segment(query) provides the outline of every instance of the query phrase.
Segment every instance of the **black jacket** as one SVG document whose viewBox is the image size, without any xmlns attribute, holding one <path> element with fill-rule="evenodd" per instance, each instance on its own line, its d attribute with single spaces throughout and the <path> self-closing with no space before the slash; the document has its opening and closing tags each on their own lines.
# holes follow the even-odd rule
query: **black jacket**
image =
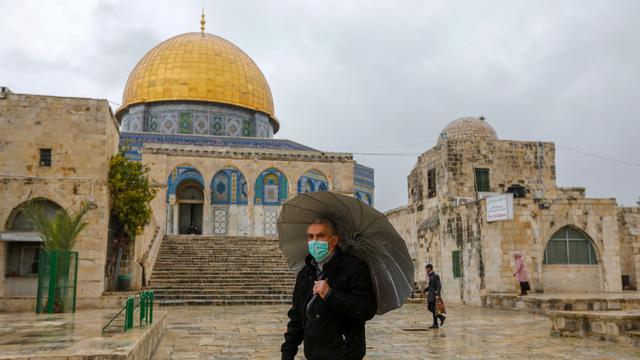
<svg viewBox="0 0 640 360">
<path fill-rule="evenodd" d="M 429 283 L 426 289 L 423 291 L 427 293 L 427 300 L 430 301 L 436 301 L 436 296 L 440 296 L 441 292 L 441 282 L 439 277 L 433 270 L 429 275 Z"/>
<path fill-rule="evenodd" d="M 312 259 L 310 255 L 306 258 L 306 266 L 298 273 L 291 308 L 288 313 L 290 319 L 281 349 L 283 360 L 293 360 L 298 350 L 298 346 L 304 341 L 304 353 L 307 360 L 363 359 L 365 352 L 365 322 L 373 317 L 376 311 L 376 302 L 369 269 L 365 262 L 353 255 L 343 252 L 336 246 L 336 252 L 324 268 L 324 278 L 328 283 L 331 290 L 324 300 L 318 297 L 310 308 L 311 320 L 307 316 L 307 305 L 313 296 L 312 290 L 316 279 L 316 269 L 311 263 Z"/>
</svg>

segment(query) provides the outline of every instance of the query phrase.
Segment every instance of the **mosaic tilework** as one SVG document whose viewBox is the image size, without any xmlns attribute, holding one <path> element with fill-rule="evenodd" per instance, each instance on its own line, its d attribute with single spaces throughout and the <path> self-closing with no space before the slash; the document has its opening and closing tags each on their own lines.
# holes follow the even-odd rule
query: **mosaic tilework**
<svg viewBox="0 0 640 360">
<path fill-rule="evenodd" d="M 256 138 L 243 138 L 233 137 L 211 136 L 186 135 L 170 134 L 135 133 L 126 132 L 121 132 L 121 145 L 129 141 L 143 143 L 174 144 L 179 145 L 211 146 L 222 147 L 254 148 L 267 149 L 290 150 L 317 151 L 317 150 L 289 140 Z"/>
<path fill-rule="evenodd" d="M 354 191 L 354 196 L 362 201 L 368 205 L 373 206 L 373 194 L 363 191 L 359 190 L 355 190 L 357 191 Z"/>
<path fill-rule="evenodd" d="M 374 201 L 374 195 L 373 197 L 374 187 L 374 171 L 373 169 L 359 164 L 355 164 L 354 169 L 354 196 L 361 200 L 369 205 L 373 205 Z"/>
<path fill-rule="evenodd" d="M 288 182 L 286 176 L 278 170 L 273 167 L 262 172 L 256 181 L 254 203 L 257 205 L 279 205 L 287 200 L 288 193 Z"/>
<path fill-rule="evenodd" d="M 240 136 L 242 135 L 241 124 L 241 120 L 236 118 L 231 118 L 227 120 L 226 130 L 226 134 L 230 136 Z"/>
<path fill-rule="evenodd" d="M 169 133 L 248 137 L 273 138 L 273 123 L 263 114 L 248 110 L 219 104 L 186 103 L 165 103 L 136 105 L 122 114 L 121 131 L 138 132 Z"/>
<path fill-rule="evenodd" d="M 214 227 L 213 231 L 215 235 L 223 235 L 227 234 L 227 223 L 228 213 L 227 208 L 223 208 L 215 207 L 213 213 L 213 221 Z"/>
<path fill-rule="evenodd" d="M 311 170 L 306 172 L 299 178 L 297 188 L 298 192 L 301 193 L 323 191 L 328 191 L 328 181 L 324 175 L 320 172 L 316 170 Z"/>
<path fill-rule="evenodd" d="M 176 132 L 177 130 L 177 114 L 162 114 L 161 117 L 160 127 L 159 131 L 160 133 L 171 134 Z"/>
<path fill-rule="evenodd" d="M 217 136 L 225 135 L 226 127 L 226 123 L 223 117 L 221 116 L 214 116 L 212 121 L 211 134 L 214 135 L 219 135 Z"/>
<path fill-rule="evenodd" d="M 206 114 L 199 113 L 194 115 L 193 126 L 193 132 L 194 134 L 205 135 L 209 134 L 210 128 L 210 121 L 209 116 L 210 115 Z"/>
<path fill-rule="evenodd" d="M 160 126 L 160 119 L 159 115 L 155 114 L 151 116 L 150 115 L 149 120 L 147 129 L 147 131 L 154 132 L 159 132 Z"/>
<path fill-rule="evenodd" d="M 179 114 L 179 133 L 184 134 L 190 134 L 193 132 L 191 118 L 191 113 L 184 112 Z"/>
<path fill-rule="evenodd" d="M 277 225 L 278 211 L 274 210 L 265 210 L 264 219 L 264 234 L 270 236 L 277 236 Z"/>
<path fill-rule="evenodd" d="M 210 187 L 211 189 L 211 202 L 214 204 L 247 204 L 247 192 L 248 192 L 246 179 L 242 173 L 237 169 L 230 167 L 218 171 L 214 176 Z"/>
</svg>

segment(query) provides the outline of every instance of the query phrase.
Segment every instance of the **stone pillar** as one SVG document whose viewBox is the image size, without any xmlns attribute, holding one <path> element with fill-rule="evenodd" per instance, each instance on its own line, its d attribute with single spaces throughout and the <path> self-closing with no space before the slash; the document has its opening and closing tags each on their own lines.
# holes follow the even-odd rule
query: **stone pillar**
<svg viewBox="0 0 640 360">
<path fill-rule="evenodd" d="M 6 267 L 7 266 L 6 261 L 7 253 L 6 255 L 7 249 L 7 242 L 3 241 L 0 241 L 0 298 L 5 297 L 5 274 L 7 270 Z M 0 311 L 4 311 L 4 310 L 0 301 Z"/>
<path fill-rule="evenodd" d="M 173 206 L 173 234 L 175 235 L 179 234 L 179 204 L 176 202 Z"/>
<path fill-rule="evenodd" d="M 177 226 L 176 228 L 177 220 L 177 216 L 176 195 L 172 193 L 169 197 L 168 210 L 169 208 L 167 219 L 167 234 L 177 234 Z"/>
<path fill-rule="evenodd" d="M 211 189 L 205 187 L 204 192 L 203 224 L 202 233 L 204 235 L 213 235 L 213 218 L 211 200 Z"/>
</svg>

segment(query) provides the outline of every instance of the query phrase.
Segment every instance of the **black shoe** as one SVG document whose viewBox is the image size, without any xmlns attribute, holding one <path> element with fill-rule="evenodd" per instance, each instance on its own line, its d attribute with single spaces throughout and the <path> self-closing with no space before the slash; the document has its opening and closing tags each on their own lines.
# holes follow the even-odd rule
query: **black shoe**
<svg viewBox="0 0 640 360">
<path fill-rule="evenodd" d="M 430 325 L 429 329 L 437 329 L 440 327 L 436 324 L 435 324 L 431 326 Z"/>
<path fill-rule="evenodd" d="M 442 315 L 440 318 L 440 326 L 442 326 L 445 321 L 446 317 Z"/>
</svg>

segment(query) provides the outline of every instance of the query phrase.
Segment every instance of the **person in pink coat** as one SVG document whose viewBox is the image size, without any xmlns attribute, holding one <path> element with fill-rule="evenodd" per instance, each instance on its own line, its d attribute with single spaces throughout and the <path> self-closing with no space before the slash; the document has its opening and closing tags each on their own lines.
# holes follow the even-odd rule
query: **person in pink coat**
<svg viewBox="0 0 640 360">
<path fill-rule="evenodd" d="M 516 278 L 520 285 L 521 292 L 518 296 L 525 296 L 530 289 L 528 273 L 526 267 L 523 256 L 519 251 L 515 251 L 514 254 L 516 268 L 514 274 L 513 274 Z"/>
</svg>

